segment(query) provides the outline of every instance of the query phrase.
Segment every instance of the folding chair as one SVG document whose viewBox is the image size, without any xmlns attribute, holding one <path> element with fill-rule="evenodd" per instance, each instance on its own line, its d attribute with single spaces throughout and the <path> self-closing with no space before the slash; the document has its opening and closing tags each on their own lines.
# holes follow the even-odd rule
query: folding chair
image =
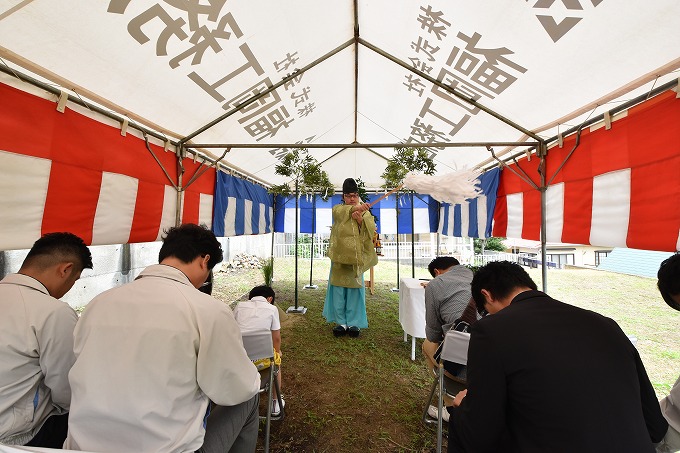
<svg viewBox="0 0 680 453">
<path fill-rule="evenodd" d="M 271 363 L 270 367 L 260 371 L 261 379 L 260 394 L 266 394 L 267 402 L 267 410 L 265 416 L 260 415 L 260 419 L 265 419 L 265 443 L 264 448 L 265 452 L 269 452 L 270 424 L 271 420 L 280 420 L 284 418 L 284 410 L 279 387 L 277 377 L 279 371 L 278 367 L 274 362 L 274 351 L 271 331 L 267 330 L 263 331 L 242 333 L 243 344 L 248 356 L 252 361 L 269 358 Z M 272 389 L 275 389 L 280 410 L 279 416 L 272 416 Z"/>
<path fill-rule="evenodd" d="M 440 453 L 442 448 L 443 424 L 443 397 L 445 393 L 453 398 L 460 391 L 466 388 L 467 384 L 466 380 L 462 378 L 449 376 L 444 373 L 444 361 L 451 362 L 462 365 L 467 365 L 467 353 L 470 334 L 465 332 L 460 332 L 451 330 L 445 335 L 437 375 L 434 379 L 423 413 L 422 418 L 423 423 L 428 424 L 437 423 L 437 453 Z M 434 398 L 435 393 L 438 389 L 438 402 L 437 406 L 438 410 L 438 416 L 436 422 L 428 417 L 428 409 Z"/>
</svg>

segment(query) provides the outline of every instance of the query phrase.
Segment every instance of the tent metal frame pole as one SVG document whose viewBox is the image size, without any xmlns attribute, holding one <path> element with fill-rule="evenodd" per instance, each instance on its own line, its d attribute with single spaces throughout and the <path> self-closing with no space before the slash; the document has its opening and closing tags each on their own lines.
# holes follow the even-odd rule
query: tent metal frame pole
<svg viewBox="0 0 680 453">
<path fill-rule="evenodd" d="M 679 86 L 680 79 L 675 79 L 630 100 L 617 106 L 606 112 L 612 116 L 622 111 L 630 108 L 645 101 L 650 98 Z M 546 145 L 558 140 L 560 135 L 565 137 L 574 133 L 583 128 L 588 127 L 594 124 L 604 121 L 605 112 L 586 121 L 578 126 L 573 127 L 560 134 L 545 140 Z"/>
<path fill-rule="evenodd" d="M 416 69 L 385 51 L 359 37 L 358 42 L 371 50 L 395 63 L 412 72 L 422 78 L 452 94 L 465 102 L 481 110 L 508 125 L 534 139 L 539 141 L 542 139 L 538 135 L 490 109 L 472 99 L 461 94 L 451 87 L 421 71 Z"/>
<path fill-rule="evenodd" d="M 536 141 L 523 141 L 519 142 L 505 141 L 498 141 L 496 142 L 443 142 L 421 143 L 347 143 L 309 143 L 305 144 L 295 143 L 269 143 L 265 144 L 261 143 L 199 143 L 185 144 L 185 148 L 200 148 L 204 149 L 217 148 L 269 149 L 280 148 L 284 148 L 325 149 L 330 148 L 334 149 L 357 148 L 402 148 L 406 147 L 417 148 L 432 148 L 436 147 L 447 148 L 466 148 L 496 146 L 521 146 L 534 147 L 538 146 L 540 142 Z"/>
<path fill-rule="evenodd" d="M 174 147 L 178 147 L 179 143 L 158 132 L 144 126 L 135 121 L 132 121 L 128 118 L 94 104 L 87 102 L 75 92 L 75 97 L 69 95 L 68 101 L 115 121 L 121 123 L 128 119 L 128 128 L 138 130 L 148 143 L 148 136 L 151 136 Z M 61 96 L 62 90 L 56 86 L 50 85 L 32 77 L 22 72 L 0 64 L 0 71 L 52 94 L 57 96 Z M 256 180 L 252 175 L 248 175 L 220 163 L 221 158 L 216 159 L 204 154 L 200 154 L 200 156 L 205 162 L 209 162 L 213 165 L 237 174 L 247 180 L 250 180 L 261 185 L 266 185 L 266 183 Z M 184 151 L 195 155 L 199 155 L 197 152 L 189 147 L 185 146 Z M 155 156 L 154 157 L 164 171 L 163 167 Z M 174 187 L 175 183 L 168 177 Z M 207 170 L 204 170 L 199 177 Z"/>
<path fill-rule="evenodd" d="M 396 236 L 395 234 L 396 242 L 396 264 L 397 282 L 396 287 L 392 288 L 392 292 L 399 292 L 400 280 L 400 264 L 399 241 L 399 190 L 395 194 L 395 202 L 396 224 Z"/>
<path fill-rule="evenodd" d="M 11 76 L 15 77 L 21 81 L 25 82 L 58 96 L 60 96 L 63 90 L 55 86 L 47 84 L 20 71 L 17 71 L 4 65 L 0 65 L 0 71 Z M 75 97 L 69 96 L 68 101 L 81 106 L 106 117 L 122 123 L 127 118 L 93 104 L 86 102 L 78 95 Z M 154 137 L 164 142 L 168 142 L 174 146 L 178 143 L 169 139 L 165 136 L 151 129 L 146 128 L 134 121 L 128 123 L 128 127 L 149 135 Z"/>
<path fill-rule="evenodd" d="M 354 0 L 353 4 L 354 22 L 354 49 L 355 53 L 354 60 L 355 58 L 354 73 L 354 107 L 355 105 L 354 114 L 354 141 L 357 142 L 358 124 L 358 77 L 359 73 L 358 50 L 359 29 L 358 10 L 358 1 Z"/>
<path fill-rule="evenodd" d="M 177 165 L 177 171 L 178 173 L 177 177 L 175 218 L 175 226 L 178 227 L 181 225 L 182 201 L 182 194 L 186 188 L 182 186 L 183 179 L 183 175 L 185 170 L 182 162 L 183 156 L 183 147 L 179 146 L 176 153 Z"/>
<path fill-rule="evenodd" d="M 414 209 L 415 211 L 414 202 L 414 197 L 412 189 L 410 192 L 411 212 L 411 228 L 412 232 L 411 233 L 411 248 L 412 278 L 415 278 L 415 224 Z"/>
<path fill-rule="evenodd" d="M 540 160 L 539 165 L 539 169 L 541 184 L 539 189 L 540 193 L 541 211 L 541 223 L 540 227 L 541 235 L 541 264 L 542 286 L 543 292 L 547 293 L 548 289 L 547 273 L 546 250 L 547 215 L 546 209 L 547 207 L 547 195 L 546 172 L 546 163 L 547 147 L 544 142 L 539 149 L 539 156 Z"/>
<path fill-rule="evenodd" d="M 316 194 L 314 194 L 312 200 L 312 231 L 311 236 L 310 259 L 310 268 L 309 285 L 307 285 L 302 289 L 317 289 L 318 285 L 313 285 L 313 273 L 314 251 L 314 237 L 316 233 Z"/>
<path fill-rule="evenodd" d="M 353 38 L 346 42 L 302 68 L 285 77 L 280 81 L 263 91 L 245 101 L 209 123 L 181 139 L 178 143 L 182 144 L 186 143 L 193 138 L 211 128 L 225 119 L 233 115 L 243 108 L 255 102 L 261 98 L 269 94 L 300 75 L 355 43 L 355 39 Z"/>
<path fill-rule="evenodd" d="M 273 287 L 274 268 L 273 264 L 274 260 L 275 238 L 275 234 L 274 223 L 272 220 L 271 225 L 271 233 L 272 237 L 271 242 L 271 251 L 270 256 L 272 267 L 271 273 L 271 277 L 272 281 L 271 284 Z M 272 210 L 274 212 L 276 212 L 276 197 L 273 197 L 273 201 Z"/>
<path fill-rule="evenodd" d="M 298 181 L 296 178 L 295 187 L 295 199 L 296 203 L 295 208 L 295 285 L 294 298 L 295 306 L 290 307 L 285 311 L 288 313 L 305 314 L 308 308 L 298 305 L 299 297 L 299 292 L 298 285 L 299 281 L 298 270 L 298 257 L 299 249 L 298 251 L 299 221 L 299 188 Z"/>
<path fill-rule="evenodd" d="M 606 112 L 612 116 L 622 111 L 633 107 L 650 98 L 672 89 L 679 85 L 678 79 L 666 83 L 648 92 L 630 100 Z M 549 138 L 544 141 L 548 146 L 559 139 L 561 135 L 564 138 L 577 132 L 581 129 L 592 126 L 594 124 L 604 121 L 604 113 L 603 113 L 592 118 L 577 126 L 571 128 L 558 135 Z M 498 158 L 497 161 L 502 164 L 507 163 L 516 158 L 525 155 L 525 151 L 521 151 L 503 159 Z M 494 164 L 483 167 L 482 171 L 486 171 L 496 166 L 495 162 Z"/>
</svg>

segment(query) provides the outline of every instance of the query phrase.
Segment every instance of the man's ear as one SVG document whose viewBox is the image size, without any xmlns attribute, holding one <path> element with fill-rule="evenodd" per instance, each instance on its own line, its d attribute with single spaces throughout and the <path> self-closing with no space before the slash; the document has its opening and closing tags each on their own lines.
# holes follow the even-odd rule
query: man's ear
<svg viewBox="0 0 680 453">
<path fill-rule="evenodd" d="M 201 258 L 201 267 L 204 268 L 208 268 L 208 264 L 210 259 L 210 255 L 208 254 L 207 254 Z"/>
<path fill-rule="evenodd" d="M 69 277 L 74 271 L 74 263 L 72 262 L 62 262 L 64 263 L 60 263 L 57 267 L 57 271 L 60 278 L 64 279 Z"/>
<path fill-rule="evenodd" d="M 495 300 L 494 299 L 492 295 L 489 291 L 485 289 L 481 289 L 481 293 L 487 303 L 491 303 Z"/>
</svg>

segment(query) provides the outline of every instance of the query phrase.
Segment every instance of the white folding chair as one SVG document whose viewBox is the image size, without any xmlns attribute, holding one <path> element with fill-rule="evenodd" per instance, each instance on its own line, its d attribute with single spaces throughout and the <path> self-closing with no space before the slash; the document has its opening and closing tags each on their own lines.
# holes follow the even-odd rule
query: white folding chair
<svg viewBox="0 0 680 453">
<path fill-rule="evenodd" d="M 260 418 L 265 420 L 265 452 L 269 452 L 270 424 L 271 420 L 279 420 L 284 418 L 284 409 L 278 384 L 277 376 L 279 371 L 278 366 L 274 364 L 274 351 L 271 331 L 267 330 L 262 331 L 242 333 L 243 344 L 250 360 L 254 361 L 262 359 L 269 358 L 271 363 L 269 368 L 260 371 L 261 377 L 261 385 L 259 393 L 266 395 L 267 403 L 267 411 L 265 416 L 260 416 Z M 274 418 L 272 415 L 272 389 L 275 389 L 280 410 L 280 414 Z"/>
<path fill-rule="evenodd" d="M 437 453 L 441 453 L 442 447 L 443 425 L 443 402 L 444 392 L 454 397 L 457 392 L 467 387 L 467 382 L 463 379 L 446 376 L 444 372 L 444 361 L 451 362 L 462 365 L 467 365 L 467 356 L 470 334 L 466 332 L 460 332 L 452 330 L 446 333 L 443 344 L 439 365 L 437 379 L 431 390 L 430 397 L 426 405 L 426 411 L 430 404 L 434 393 L 435 387 L 438 387 L 438 404 L 437 433 Z"/>
</svg>

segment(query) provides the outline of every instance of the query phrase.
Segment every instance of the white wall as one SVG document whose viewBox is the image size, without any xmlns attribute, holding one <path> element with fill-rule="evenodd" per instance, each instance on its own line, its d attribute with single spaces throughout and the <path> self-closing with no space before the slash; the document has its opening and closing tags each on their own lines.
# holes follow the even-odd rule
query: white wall
<svg viewBox="0 0 680 453">
<path fill-rule="evenodd" d="M 104 291 L 131 281 L 147 266 L 158 263 L 158 255 L 162 242 L 143 243 L 118 245 L 94 246 L 90 247 L 93 258 L 93 270 L 84 270 L 80 278 L 73 287 L 62 299 L 74 307 L 84 306 L 94 297 Z M 243 236 L 217 239 L 221 242 L 224 253 L 223 263 L 227 263 L 238 254 L 244 253 L 264 258 L 270 256 L 271 244 L 271 234 L 263 235 Z M 0 252 L 0 269 L 1 277 L 18 271 L 29 250 L 16 250 Z M 218 263 L 216 271 L 222 267 Z"/>
</svg>

